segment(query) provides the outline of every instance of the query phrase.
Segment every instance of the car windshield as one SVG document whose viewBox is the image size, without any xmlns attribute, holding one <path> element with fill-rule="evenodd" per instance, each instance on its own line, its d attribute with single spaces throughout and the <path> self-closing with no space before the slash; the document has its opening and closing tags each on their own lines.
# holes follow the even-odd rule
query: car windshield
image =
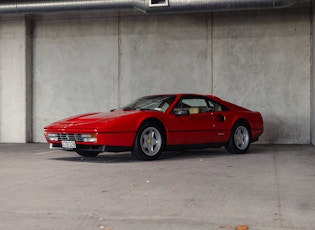
<svg viewBox="0 0 315 230">
<path fill-rule="evenodd" d="M 133 102 L 121 108 L 121 109 L 126 110 L 155 110 L 159 111 L 164 112 L 168 109 L 172 102 L 175 100 L 176 96 L 163 95 L 161 96 L 148 96 L 140 98 Z"/>
</svg>

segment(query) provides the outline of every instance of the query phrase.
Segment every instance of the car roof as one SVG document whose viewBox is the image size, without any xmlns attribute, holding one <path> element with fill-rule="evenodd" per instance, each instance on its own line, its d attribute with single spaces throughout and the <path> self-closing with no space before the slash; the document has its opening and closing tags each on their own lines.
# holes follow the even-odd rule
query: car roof
<svg viewBox="0 0 315 230">
<path fill-rule="evenodd" d="M 202 94 L 186 93 L 171 93 L 169 94 L 165 94 L 147 95 L 145 95 L 149 97 L 150 96 L 199 96 L 204 97 L 217 98 L 219 98 L 211 94 Z"/>
</svg>

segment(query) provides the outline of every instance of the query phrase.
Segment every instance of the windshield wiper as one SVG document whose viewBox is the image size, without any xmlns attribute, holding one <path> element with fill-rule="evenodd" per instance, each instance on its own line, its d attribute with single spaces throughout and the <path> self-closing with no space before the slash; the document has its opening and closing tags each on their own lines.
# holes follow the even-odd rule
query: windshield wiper
<svg viewBox="0 0 315 230">
<path fill-rule="evenodd" d="M 126 107 L 121 109 L 124 111 L 130 111 L 137 110 L 137 108 L 130 107 Z"/>
</svg>

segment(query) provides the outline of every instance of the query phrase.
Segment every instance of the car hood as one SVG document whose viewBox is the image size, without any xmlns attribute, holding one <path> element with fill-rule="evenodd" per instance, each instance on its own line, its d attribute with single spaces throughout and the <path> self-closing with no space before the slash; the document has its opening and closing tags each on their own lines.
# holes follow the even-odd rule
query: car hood
<svg viewBox="0 0 315 230">
<path fill-rule="evenodd" d="M 83 114 L 67 118 L 53 123 L 45 127 L 45 129 L 56 129 L 64 131 L 70 129 L 81 129 L 85 128 L 92 129 L 97 129 L 109 123 L 110 122 L 111 123 L 116 120 L 118 122 L 124 118 L 128 116 L 131 116 L 140 113 L 141 111 L 136 110 L 128 111 L 120 110 L 117 110 L 109 112 L 102 113 L 104 112 L 91 113 Z"/>
</svg>

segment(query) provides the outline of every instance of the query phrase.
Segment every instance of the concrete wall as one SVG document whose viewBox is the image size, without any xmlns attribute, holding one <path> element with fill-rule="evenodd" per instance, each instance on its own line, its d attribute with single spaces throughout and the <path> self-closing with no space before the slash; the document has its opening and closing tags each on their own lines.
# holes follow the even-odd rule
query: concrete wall
<svg viewBox="0 0 315 230">
<path fill-rule="evenodd" d="M 312 97 L 311 104 L 311 140 L 313 145 L 315 145 L 315 99 L 314 101 L 315 95 L 315 80 L 314 82 L 315 74 L 314 68 L 315 62 L 314 56 L 315 54 L 315 50 L 314 45 L 312 45 L 311 52 L 312 57 L 311 60 L 311 66 L 312 64 L 311 73 L 311 99 Z M 312 43 L 314 43 L 314 36 L 315 36 L 313 31 L 315 31 L 315 23 L 314 12 L 315 14 L 314 6 L 312 9 L 312 16 L 311 20 L 312 20 L 311 26 L 312 24 L 311 32 L 312 30 L 312 35 L 311 40 L 312 38 Z M 313 7 L 315 3 L 315 0 L 312 0 L 312 5 Z"/>
<path fill-rule="evenodd" d="M 43 141 L 42 129 L 44 125 L 63 117 L 91 111 L 106 111 L 123 105 L 138 97 L 149 94 L 184 92 L 211 93 L 212 85 L 211 70 L 209 36 L 209 22 L 212 18 L 207 15 L 147 16 L 138 16 L 114 17 L 104 18 L 60 19 L 38 20 L 35 25 L 34 38 L 34 141 Z M 46 113 L 53 110 L 54 112 Z"/>
<path fill-rule="evenodd" d="M 311 137 L 311 36 L 311 12 L 305 8 L 279 10 L 219 13 L 145 16 L 129 14 L 123 16 L 102 14 L 79 14 L 69 17 L 61 14 L 35 17 L 26 27 L 33 31 L 31 48 L 33 68 L 32 93 L 32 118 L 33 142 L 43 142 L 42 129 L 46 124 L 71 115 L 93 111 L 105 111 L 122 105 L 137 97 L 148 94 L 185 92 L 200 93 L 212 93 L 234 103 L 262 112 L 265 122 L 265 132 L 259 143 L 311 143 Z M 1 107 L 7 108 L 5 113 L 0 112 L 1 124 L 0 142 L 24 142 L 16 128 L 12 130 L 19 139 L 5 138 L 3 133 L 10 129 L 7 124 L 9 118 L 6 114 L 15 114 L 14 110 L 10 112 L 6 103 L 12 104 L 4 82 L 13 67 L 8 66 L 5 73 L 1 68 Z M 2 51 L 5 40 L 2 31 L 11 28 L 11 24 L 20 20 L 9 21 L 1 20 L 1 67 L 6 60 L 10 50 Z M 21 107 L 22 115 L 14 115 L 21 119 L 28 113 Z M 15 31 L 16 35 L 26 30 L 21 26 Z M 17 74 L 23 78 L 25 73 Z M 21 88 L 21 83 L 16 83 Z"/>
<path fill-rule="evenodd" d="M 311 43 L 310 38 L 310 18 L 309 11 L 305 9 L 284 10 L 279 13 L 273 11 L 260 12 L 254 11 L 247 13 L 221 14 L 215 16 L 213 41 L 214 75 L 214 94 L 221 96 L 249 108 L 262 112 L 264 119 L 266 132 L 262 139 L 263 143 L 310 143 L 310 105 L 311 101 L 310 90 L 311 77 L 310 72 Z"/>
<path fill-rule="evenodd" d="M 96 19 L 80 20 L 41 20 L 35 21 L 34 30 L 34 82 L 33 86 L 34 98 L 33 120 L 34 130 L 34 141 L 43 141 L 43 127 L 54 120 L 81 113 L 97 111 L 102 111 L 117 107 L 118 103 L 118 55 L 117 18 Z"/>
<path fill-rule="evenodd" d="M 30 63 L 29 53 L 31 53 L 29 40 L 28 21 L 23 15 L 18 17 L 11 17 L 1 20 L 0 25 L 0 142 L 26 142 L 30 140 L 32 133 L 30 113 L 31 109 L 30 90 L 31 86 L 30 75 L 31 61 Z"/>
</svg>

